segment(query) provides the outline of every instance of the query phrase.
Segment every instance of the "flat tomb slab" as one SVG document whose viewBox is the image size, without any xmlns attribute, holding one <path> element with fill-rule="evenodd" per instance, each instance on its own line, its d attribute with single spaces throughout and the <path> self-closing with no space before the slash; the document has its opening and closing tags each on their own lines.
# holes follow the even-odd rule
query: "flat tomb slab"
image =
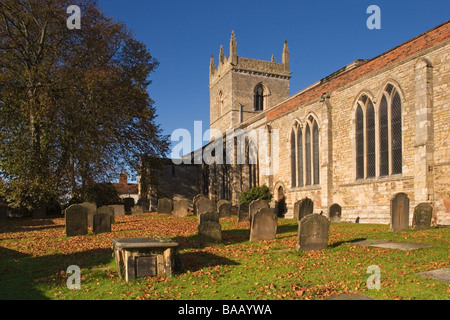
<svg viewBox="0 0 450 320">
<path fill-rule="evenodd" d="M 149 238 L 125 238 L 121 239 L 112 239 L 112 241 L 118 249 L 129 249 L 150 248 L 168 248 L 177 247 L 179 244 L 175 242 L 164 242 Z"/>
<path fill-rule="evenodd" d="M 410 242 L 398 242 L 382 240 L 372 239 L 368 239 L 359 241 L 352 243 L 363 246 L 376 247 L 380 248 L 395 249 L 406 251 L 410 250 L 414 250 L 424 248 L 434 247 L 436 245 L 429 244 Z"/>
<path fill-rule="evenodd" d="M 124 238 L 122 239 L 112 239 L 114 247 L 114 254 L 120 278 L 128 282 L 133 279 L 150 276 L 171 276 L 176 266 L 177 252 L 178 243 L 174 242 L 166 242 L 148 238 Z"/>
<path fill-rule="evenodd" d="M 441 268 L 443 269 L 439 269 L 425 272 L 419 273 L 417 274 L 424 277 L 431 278 L 439 281 L 442 282 L 450 283 L 450 268 Z"/>
</svg>

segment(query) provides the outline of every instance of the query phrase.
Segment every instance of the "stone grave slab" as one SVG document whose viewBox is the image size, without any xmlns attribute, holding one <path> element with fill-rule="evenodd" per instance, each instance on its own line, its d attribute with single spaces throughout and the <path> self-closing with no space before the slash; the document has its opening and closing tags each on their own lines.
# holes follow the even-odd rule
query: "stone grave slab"
<svg viewBox="0 0 450 320">
<path fill-rule="evenodd" d="M 263 200 L 254 200 L 256 201 L 252 201 L 249 206 L 249 216 L 250 226 L 252 225 L 252 221 L 253 217 L 260 209 L 265 208 L 269 208 L 269 205 L 267 201 Z"/>
<path fill-rule="evenodd" d="M 195 206 L 196 212 L 194 213 L 198 216 L 203 213 L 205 212 L 212 211 L 216 211 L 216 208 L 214 202 L 209 199 L 205 197 L 201 197 L 200 199 L 196 201 Z"/>
<path fill-rule="evenodd" d="M 347 293 L 343 293 L 341 294 L 337 294 L 329 297 L 324 300 L 376 300 L 372 298 L 361 294 L 353 294 Z"/>
<path fill-rule="evenodd" d="M 88 233 L 88 215 L 86 207 L 76 204 L 72 205 L 65 210 L 65 226 L 66 236 L 69 237 L 87 235 Z"/>
<path fill-rule="evenodd" d="M 165 198 L 163 198 L 158 200 L 158 213 L 161 214 L 172 214 L 173 205 L 173 201 L 171 199 Z"/>
<path fill-rule="evenodd" d="M 221 231 L 222 231 L 220 223 L 213 221 L 204 221 L 198 225 L 198 244 L 200 248 L 219 243 L 222 241 Z"/>
<path fill-rule="evenodd" d="M 180 200 L 178 200 L 174 201 L 174 205 L 173 214 L 176 216 L 181 217 L 185 217 L 188 215 L 190 203 L 188 200 L 184 199 Z"/>
<path fill-rule="evenodd" d="M 231 204 L 228 202 L 223 202 L 219 205 L 218 206 L 218 210 L 220 218 L 231 217 L 232 214 L 231 209 Z"/>
<path fill-rule="evenodd" d="M 397 193 L 391 201 L 390 206 L 390 231 L 394 232 L 409 231 L 409 200 L 408 196 L 404 193 Z"/>
<path fill-rule="evenodd" d="M 429 229 L 431 228 L 431 224 L 433 212 L 433 207 L 428 203 L 421 203 L 414 208 L 414 212 L 412 226 L 414 230 L 424 230 Z"/>
<path fill-rule="evenodd" d="M 297 250 L 302 251 L 320 250 L 327 248 L 329 233 L 330 222 L 325 216 L 318 214 L 310 214 L 300 220 L 298 227 L 298 239 Z"/>
<path fill-rule="evenodd" d="M 396 242 L 388 240 L 369 239 L 365 239 L 367 240 L 363 240 L 354 242 L 352 243 L 363 246 L 383 248 L 401 250 L 406 251 L 419 249 L 424 248 L 434 247 L 436 245 L 422 243 L 408 242 Z"/>
<path fill-rule="evenodd" d="M 248 202 L 243 202 L 239 204 L 238 211 L 238 222 L 245 222 L 250 221 L 249 216 L 249 207 L 250 203 Z"/>
<path fill-rule="evenodd" d="M 95 202 L 85 202 L 80 205 L 84 206 L 87 210 L 88 218 L 88 227 L 93 227 L 93 218 L 96 213 L 97 215 L 97 206 Z"/>
<path fill-rule="evenodd" d="M 427 278 L 431 278 L 438 281 L 443 282 L 450 283 L 450 268 L 443 268 L 441 269 L 440 269 L 424 272 L 419 273 L 417 274 Z"/>
<path fill-rule="evenodd" d="M 102 206 L 97 209 L 97 214 L 105 214 L 109 215 L 111 222 L 111 224 L 114 224 L 115 222 L 114 208 L 113 208 L 109 206 Z"/>
<path fill-rule="evenodd" d="M 119 277 L 127 282 L 132 279 L 149 276 L 163 276 L 170 277 L 176 268 L 176 264 L 178 243 L 174 242 L 164 242 L 148 238 L 126 238 L 122 239 L 113 239 L 114 256 L 118 269 Z"/>
<path fill-rule="evenodd" d="M 261 208 L 253 217 L 251 226 L 250 237 L 250 241 L 253 242 L 265 240 L 272 240 L 276 239 L 278 218 L 273 208 Z"/>
<path fill-rule="evenodd" d="M 93 221 L 94 223 L 93 227 L 93 231 L 95 234 L 112 232 L 111 231 L 111 218 L 109 214 L 96 214 Z"/>
<path fill-rule="evenodd" d="M 304 198 L 304 199 L 297 201 L 294 205 L 294 218 L 296 218 L 300 220 L 304 217 L 313 213 L 314 204 L 312 200 L 308 198 Z"/>
</svg>

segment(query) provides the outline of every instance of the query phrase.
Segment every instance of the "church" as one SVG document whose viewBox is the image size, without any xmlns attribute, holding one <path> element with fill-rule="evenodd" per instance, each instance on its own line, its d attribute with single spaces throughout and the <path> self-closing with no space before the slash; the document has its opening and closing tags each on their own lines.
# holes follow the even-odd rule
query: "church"
<svg viewBox="0 0 450 320">
<path fill-rule="evenodd" d="M 430 203 L 434 208 L 434 224 L 450 225 L 450 20 L 440 25 L 370 60 L 357 60 L 293 95 L 289 94 L 290 71 L 288 42 L 284 43 L 281 62 L 257 60 L 238 56 L 236 34 L 231 33 L 228 58 L 221 46 L 217 64 L 212 55 L 209 69 L 210 111 L 210 129 L 223 135 L 220 143 L 233 142 L 230 147 L 224 144 L 222 162 L 208 163 L 195 161 L 191 164 L 165 164 L 173 168 L 166 173 L 176 179 L 174 168 L 189 175 L 191 183 L 190 194 L 170 194 L 170 187 L 166 186 L 166 196 L 191 198 L 196 193 L 203 193 L 213 200 L 227 199 L 236 205 L 242 192 L 254 186 L 267 185 L 276 199 L 280 194 L 285 196 L 288 210 L 286 217 L 293 217 L 293 203 L 306 197 L 314 201 L 314 212 L 329 215 L 330 207 L 338 205 L 341 211 L 341 221 L 390 224 L 390 201 L 396 194 L 404 193 L 409 197 L 410 226 L 414 207 L 421 203 Z M 189 157 L 198 161 L 195 151 Z M 219 141 L 215 135 L 209 145 Z M 243 161 L 239 162 L 237 154 L 242 154 Z M 252 130 L 260 135 L 248 134 Z M 225 138 L 227 132 L 235 133 Z"/>
</svg>

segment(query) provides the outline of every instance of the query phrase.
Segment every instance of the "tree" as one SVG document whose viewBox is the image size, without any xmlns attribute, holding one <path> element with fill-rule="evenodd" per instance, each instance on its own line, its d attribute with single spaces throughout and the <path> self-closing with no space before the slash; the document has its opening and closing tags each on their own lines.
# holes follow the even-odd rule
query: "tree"
<svg viewBox="0 0 450 320">
<path fill-rule="evenodd" d="M 269 188 L 265 185 L 261 186 L 256 186 L 250 189 L 248 189 L 241 193 L 239 200 L 240 203 L 245 202 L 250 202 L 256 200 L 265 200 L 269 203 L 272 199 L 272 193 L 271 193 Z"/>
<path fill-rule="evenodd" d="M 1 0 L 0 5 L 0 177 L 0 194 L 4 195 L 12 207 L 33 209 L 43 206 L 56 196 L 63 198 L 79 188 L 87 188 L 96 182 L 110 181 L 123 167 L 138 168 L 142 156 L 160 157 L 166 153 L 169 145 L 168 137 L 163 135 L 159 126 L 155 123 L 156 111 L 147 89 L 151 82 L 148 76 L 158 67 L 158 61 L 153 58 L 144 44 L 134 39 L 132 34 L 124 25 L 104 16 L 94 0 Z M 68 30 L 66 23 L 68 6 L 77 4 L 82 10 L 82 30 Z"/>
</svg>

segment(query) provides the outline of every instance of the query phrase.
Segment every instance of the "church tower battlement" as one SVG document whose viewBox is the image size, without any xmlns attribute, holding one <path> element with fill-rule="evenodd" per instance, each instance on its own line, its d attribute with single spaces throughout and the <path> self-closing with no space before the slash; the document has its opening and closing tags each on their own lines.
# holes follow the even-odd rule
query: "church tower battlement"
<svg viewBox="0 0 450 320">
<path fill-rule="evenodd" d="M 273 55 L 271 61 L 260 60 L 241 57 L 237 56 L 237 43 L 234 30 L 231 35 L 229 50 L 229 57 L 225 57 L 223 46 L 220 47 L 219 58 L 217 67 L 213 55 L 211 55 L 210 64 L 210 128 L 221 130 L 224 134 L 227 129 L 232 129 L 248 119 L 289 97 L 289 81 L 291 76 L 289 69 L 289 51 L 287 41 L 285 41 L 282 53 L 282 63 L 276 62 Z"/>
</svg>

